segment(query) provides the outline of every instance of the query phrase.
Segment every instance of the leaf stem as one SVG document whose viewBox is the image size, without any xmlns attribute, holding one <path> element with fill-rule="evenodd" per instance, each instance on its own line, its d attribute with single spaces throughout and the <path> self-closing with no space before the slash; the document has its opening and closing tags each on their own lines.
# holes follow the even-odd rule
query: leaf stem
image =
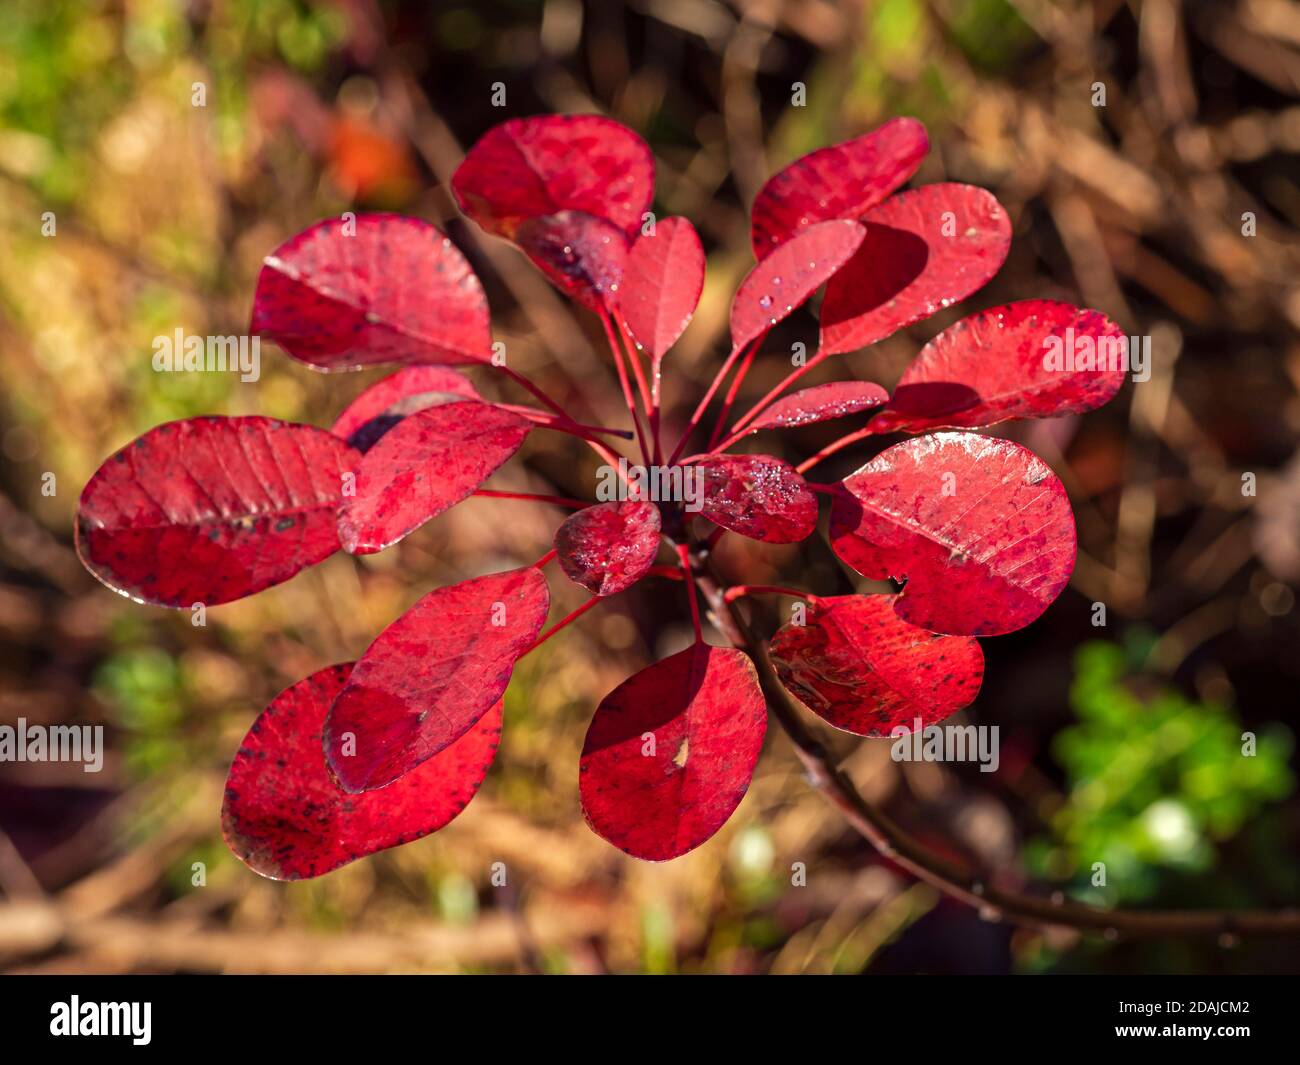
<svg viewBox="0 0 1300 1065">
<path fill-rule="evenodd" d="M 590 502 L 562 496 L 524 492 L 504 491 L 485 489 L 477 489 L 473 494 L 479 497 L 503 499 L 526 500 L 551 504 L 556 506 L 577 509 L 584 509 L 592 505 Z"/>
<path fill-rule="evenodd" d="M 819 601 L 817 596 L 809 592 L 782 586 L 758 585 L 736 585 L 726 588 L 723 595 L 724 602 L 729 604 L 742 597 L 769 594 L 785 596 L 804 599 L 815 605 Z"/>
<path fill-rule="evenodd" d="M 717 449 L 718 441 L 723 432 L 727 417 L 738 393 L 751 367 L 760 345 L 756 344 L 751 347 L 740 365 L 724 398 L 723 404 L 707 446 L 707 450 L 711 452 Z"/>
<path fill-rule="evenodd" d="M 661 463 L 662 447 L 660 428 L 660 394 L 661 358 L 651 358 L 652 383 L 647 397 L 646 382 L 640 362 L 639 351 L 632 337 L 631 332 L 622 316 L 615 313 L 615 320 L 618 326 L 618 331 L 637 376 L 638 384 L 642 391 L 643 403 L 648 404 L 648 412 L 653 448 L 653 460 L 656 466 Z"/>
<path fill-rule="evenodd" d="M 660 404 L 661 370 L 662 356 L 648 356 L 651 365 L 650 392 L 650 408 L 652 415 L 658 412 Z M 628 352 L 637 352 L 641 351 L 634 339 L 631 331 L 622 315 L 615 312 L 615 319 L 619 327 L 620 334 L 624 338 Z"/>
<path fill-rule="evenodd" d="M 695 644 L 703 643 L 703 639 L 697 595 L 696 583 L 694 579 L 690 579 L 692 571 L 688 545 L 684 543 L 677 543 L 676 548 L 680 562 L 681 570 L 687 587 L 693 628 L 695 637 Z"/>
<path fill-rule="evenodd" d="M 543 427 L 578 435 L 589 436 L 601 434 L 614 436 L 626 440 L 635 439 L 632 431 L 592 425 L 572 421 L 566 417 L 559 417 L 529 407 L 511 404 L 497 403 L 493 405 L 532 420 Z"/>
<path fill-rule="evenodd" d="M 752 431 L 749 427 L 747 427 L 738 431 L 734 431 L 728 436 L 719 442 L 710 446 L 710 451 L 714 453 L 724 452 Z"/>
<path fill-rule="evenodd" d="M 634 344 L 630 341 L 626 327 L 621 318 L 614 311 L 611 316 L 612 322 L 618 325 L 613 330 L 623 343 L 623 347 L 627 354 L 629 363 L 638 386 L 638 390 L 642 400 L 643 409 L 648 416 L 653 408 L 651 391 L 647 383 L 641 363 Z"/>
<path fill-rule="evenodd" d="M 802 474 L 825 459 L 853 444 L 874 434 L 872 427 L 869 423 L 867 426 L 846 435 L 827 445 L 795 467 L 797 472 Z M 815 486 L 814 490 L 825 491 L 825 486 Z"/>
<path fill-rule="evenodd" d="M 710 402 L 735 363 L 747 350 L 748 344 L 733 349 L 714 378 L 691 417 L 668 461 L 669 466 L 674 464 L 686 446 L 691 434 L 699 423 Z M 751 343 L 755 346 L 760 345 L 767 333 L 763 333 Z"/>
<path fill-rule="evenodd" d="M 541 389 L 515 370 L 503 364 L 496 367 L 515 381 L 563 418 L 570 425 L 579 425 L 564 408 L 551 398 Z M 590 436 L 574 433 L 578 438 L 586 440 L 590 447 L 608 464 L 618 470 L 618 457 L 609 447 Z"/>
<path fill-rule="evenodd" d="M 585 603 L 572 611 L 538 636 L 536 640 L 519 656 L 522 657 L 530 653 L 557 633 L 578 619 L 595 606 L 602 601 L 602 597 L 594 596 Z"/>
<path fill-rule="evenodd" d="M 741 434 L 743 429 L 751 423 L 787 389 L 814 368 L 824 362 L 827 356 L 818 352 L 802 366 L 798 367 L 763 397 L 733 425 L 730 436 L 734 437 Z"/>
<path fill-rule="evenodd" d="M 614 329 L 608 312 L 602 311 L 599 316 L 614 360 L 625 403 L 633 420 L 643 460 L 648 465 L 651 461 L 651 452 L 648 446 L 637 410 L 624 360 L 624 349 L 614 334 Z"/>
<path fill-rule="evenodd" d="M 569 413 L 543 390 L 528 379 L 507 365 L 502 364 L 496 367 L 531 394 L 546 406 L 569 422 L 576 422 Z"/>
</svg>

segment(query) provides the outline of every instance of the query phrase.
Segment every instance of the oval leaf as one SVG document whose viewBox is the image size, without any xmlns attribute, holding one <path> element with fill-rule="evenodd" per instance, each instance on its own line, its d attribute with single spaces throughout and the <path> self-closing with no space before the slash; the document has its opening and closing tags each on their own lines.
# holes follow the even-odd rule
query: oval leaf
<svg viewBox="0 0 1300 1065">
<path fill-rule="evenodd" d="M 559 527 L 554 541 L 561 567 L 570 579 L 599 596 L 609 596 L 625 590 L 643 577 L 658 553 L 661 524 L 659 508 L 653 503 L 640 501 L 602 503 L 576 512 Z"/>
<path fill-rule="evenodd" d="M 653 200 L 654 166 L 649 147 L 635 133 L 613 120 L 593 115 L 549 115 L 505 121 L 487 132 L 471 149 L 452 177 L 451 188 L 462 211 L 488 232 L 511 239 L 525 220 L 568 210 L 576 210 L 608 220 L 632 237 Z"/>
<path fill-rule="evenodd" d="M 889 402 L 889 393 L 881 386 L 870 382 L 840 381 L 810 387 L 777 400 L 752 422 L 747 431 L 766 429 L 795 427 L 837 419 L 879 407 Z"/>
<path fill-rule="evenodd" d="M 857 219 L 905 183 L 916 171 L 930 147 L 924 126 L 913 118 L 896 118 L 863 136 L 807 154 L 773 176 L 761 188 L 752 205 L 752 243 L 755 255 L 760 261 L 805 226 L 832 219 Z"/>
<path fill-rule="evenodd" d="M 869 211 L 861 220 L 868 232 L 857 254 L 830 282 L 822 305 L 820 352 L 827 355 L 852 351 L 875 342 L 969 296 L 988 282 L 1007 259 L 1012 231 L 1007 213 L 990 193 L 978 187 L 943 182 L 900 193 Z"/>
<path fill-rule="evenodd" d="M 844 481 L 832 505 L 830 534 L 832 547 L 841 559 L 865 577 L 907 579 L 906 588 L 893 607 L 904 620 L 935 632 L 962 635 L 995 635 L 1020 629 L 1037 618 L 1063 590 L 1075 565 L 1076 530 L 1065 488 L 1050 468 L 1019 444 L 970 433 L 941 433 L 905 441 L 889 448 Z"/>
<path fill-rule="evenodd" d="M 703 473 L 702 515 L 716 524 L 755 540 L 781 544 L 802 541 L 815 530 L 818 513 L 817 497 L 793 467 L 780 459 L 763 455 L 713 455 L 700 460 L 696 465 Z"/>
<path fill-rule="evenodd" d="M 625 268 L 619 299 L 620 310 L 634 341 L 656 361 L 660 360 L 684 332 L 698 305 L 703 286 L 706 262 L 703 247 L 695 229 L 687 219 L 672 217 L 658 222 L 652 234 L 642 234 L 632 246 Z"/>
<path fill-rule="evenodd" d="M 87 569 L 110 588 L 140 602 L 178 608 L 226 603 L 278 584 L 337 551 L 336 514 L 340 504 L 344 472 L 354 466 L 360 457 L 343 441 L 319 428 L 254 417 L 203 417 L 163 424 L 144 434 L 109 458 L 89 481 L 80 498 L 76 529 L 77 551 Z"/>
<path fill-rule="evenodd" d="M 776 249 L 754 268 L 741 283 L 732 303 L 730 320 L 733 348 L 740 348 L 764 333 L 799 307 L 825 282 L 850 260 L 863 242 L 866 230 L 856 222 L 841 220 L 810 225 Z"/>
<path fill-rule="evenodd" d="M 632 676 L 601 701 L 587 732 L 580 763 L 580 792 L 584 814 L 593 831 L 620 849 L 643 860 L 662 861 L 678 857 L 705 842 L 726 822 L 746 793 L 761 749 L 766 728 L 766 706 L 752 662 L 739 650 L 697 644 Z"/>
<path fill-rule="evenodd" d="M 481 285 L 464 256 L 440 231 L 422 220 L 387 214 L 362 214 L 354 219 L 355 232 L 349 235 L 341 218 L 323 221 L 287 241 L 265 258 L 255 292 L 251 332 L 275 341 L 291 356 L 324 371 L 347 370 L 384 363 L 473 364 L 491 361 L 488 303 Z"/>
<path fill-rule="evenodd" d="M 352 663 L 325 668 L 281 693 L 258 717 L 243 741 L 227 776 L 222 812 L 223 835 L 231 851 L 254 871 L 275 880 L 298 880 L 320 876 L 356 859 L 427 836 L 453 820 L 475 795 L 491 766 L 500 738 L 503 705 L 500 699 L 458 740 L 383 791 L 354 796 L 342 791 L 329 774 L 322 752 L 322 730 L 329 707 L 345 685 L 353 669 Z"/>
<path fill-rule="evenodd" d="M 379 381 L 359 394 L 339 416 L 329 431 L 348 441 L 349 445 L 364 453 L 395 425 L 407 416 L 419 410 L 462 399 L 481 399 L 472 384 L 456 370 L 438 366 L 413 366 L 402 369 Z"/>
<path fill-rule="evenodd" d="M 456 742 L 502 698 L 518 658 L 528 650 L 544 624 L 549 607 L 549 591 L 539 570 L 529 567 L 465 581 L 427 594 L 374 640 L 333 702 L 324 726 L 323 745 L 330 769 L 343 790 L 354 793 L 385 787 Z"/>
<path fill-rule="evenodd" d="M 566 212 L 527 220 L 518 229 L 517 240 L 520 247 L 559 290 L 585 307 L 599 314 L 612 309 L 616 303 L 628 250 L 627 238 L 619 228 L 605 219 L 575 211 Z"/>
<path fill-rule="evenodd" d="M 396 543 L 427 521 L 466 498 L 517 451 L 533 425 L 527 419 L 493 405 L 472 400 L 430 407 L 407 416 L 364 455 L 357 467 L 354 495 L 345 497 L 338 517 L 339 536 L 345 549 L 352 554 L 372 554 Z"/>
<path fill-rule="evenodd" d="M 809 606 L 805 625 L 786 625 L 773 636 L 770 649 L 773 664 L 783 684 L 816 714 L 835 727 L 861 736 L 889 736 L 897 730 L 913 733 L 938 722 L 971 703 L 981 687 L 984 664 L 982 650 L 974 638 L 934 634 L 904 621 L 894 612 L 894 596 L 876 595 L 825 598 Z"/>
<path fill-rule="evenodd" d="M 992 308 L 962 320 L 934 337 L 904 372 L 888 408 L 872 424 L 878 432 L 900 431 L 914 433 L 937 427 L 982 427 L 1008 419 L 1039 418 L 1089 411 L 1107 403 L 1122 387 L 1127 365 L 1127 339 L 1120 327 L 1098 312 L 1050 300 L 1033 300 Z"/>
</svg>

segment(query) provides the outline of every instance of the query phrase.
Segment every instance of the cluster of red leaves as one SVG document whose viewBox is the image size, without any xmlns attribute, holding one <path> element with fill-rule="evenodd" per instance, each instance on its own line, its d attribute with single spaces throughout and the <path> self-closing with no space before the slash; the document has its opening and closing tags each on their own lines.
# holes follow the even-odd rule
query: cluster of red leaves
<svg viewBox="0 0 1300 1065">
<path fill-rule="evenodd" d="M 690 551 L 731 531 L 765 543 L 797 543 L 816 529 L 819 493 L 830 496 L 830 547 L 860 575 L 907 582 L 901 594 L 808 598 L 806 616 L 776 632 L 770 652 L 781 682 L 833 727 L 866 736 L 931 724 L 970 704 L 982 683 L 983 655 L 976 637 L 1010 632 L 1034 621 L 1065 587 L 1075 560 L 1075 525 L 1063 485 L 1046 465 L 1018 444 L 965 430 L 916 435 L 885 449 L 838 485 L 812 485 L 802 474 L 821 458 L 869 434 L 980 429 L 1001 421 L 1091 410 L 1116 394 L 1122 369 L 1046 370 L 1043 355 L 1048 338 L 1122 336 L 1102 314 L 1040 299 L 982 311 L 942 332 L 924 347 L 892 396 L 877 384 L 844 380 L 791 392 L 796 380 L 831 356 L 870 344 L 975 292 L 997 272 L 1009 250 L 1010 220 L 988 191 L 950 182 L 900 192 L 929 150 L 924 127 L 908 118 L 800 159 L 768 181 L 753 203 L 752 242 L 758 262 L 737 290 L 731 310 L 732 351 L 670 453 L 662 443 L 659 395 L 663 360 L 694 314 L 706 273 L 702 243 L 686 218 L 653 219 L 653 157 L 637 135 L 604 117 L 555 116 L 505 122 L 475 144 L 451 181 L 460 208 L 487 232 L 514 242 L 560 290 L 601 318 L 646 465 L 691 467 L 703 486 L 699 517 L 714 528 L 699 536 L 681 500 L 632 499 L 581 508 L 557 529 L 553 550 L 533 564 L 431 591 L 381 633 L 356 663 L 328 667 L 281 693 L 253 724 L 231 767 L 222 814 L 233 851 L 260 874 L 287 879 L 310 877 L 441 828 L 474 796 L 497 750 L 504 692 L 520 657 L 587 608 L 651 575 L 685 580 L 697 637 L 693 646 L 630 677 L 597 706 L 580 759 L 580 797 L 592 829 L 633 856 L 662 861 L 690 851 L 717 831 L 744 797 L 765 737 L 766 707 L 753 665 L 742 651 L 702 641 Z M 537 427 L 573 433 L 615 463 L 601 428 L 581 426 L 522 376 L 504 369 L 550 409 L 487 402 L 452 365 L 495 368 L 485 292 L 461 252 L 433 226 L 412 218 L 365 214 L 315 224 L 267 256 L 256 290 L 251 329 L 320 371 L 396 363 L 404 367 L 360 394 L 328 431 L 259 417 L 193 419 L 156 427 L 106 460 L 82 493 L 76 536 L 84 564 L 110 587 L 142 602 L 177 608 L 228 602 L 283 581 L 341 548 L 356 555 L 382 550 L 477 491 Z M 819 352 L 726 429 L 724 419 L 767 333 L 824 286 Z M 728 452 L 750 434 L 864 414 L 873 419 L 797 468 L 772 456 Z M 594 599 L 542 635 L 551 601 L 542 569 L 552 559 Z M 714 395 L 734 369 L 720 417 L 704 451 L 680 458 Z M 673 565 L 654 565 L 666 544 Z"/>
</svg>

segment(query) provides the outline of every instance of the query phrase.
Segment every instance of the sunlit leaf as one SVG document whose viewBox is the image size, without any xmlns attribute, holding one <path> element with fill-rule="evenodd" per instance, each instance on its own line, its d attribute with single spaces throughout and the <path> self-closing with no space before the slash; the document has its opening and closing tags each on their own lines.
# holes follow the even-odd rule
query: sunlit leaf
<svg viewBox="0 0 1300 1065">
<path fill-rule="evenodd" d="M 832 504 L 830 536 L 836 554 L 861 574 L 872 579 L 907 579 L 906 588 L 893 607 L 904 620 L 935 632 L 962 635 L 993 635 L 1014 631 L 1032 622 L 1053 602 L 1067 584 L 1075 562 L 1076 538 L 1073 516 L 1064 487 L 1048 466 L 1021 445 L 972 433 L 939 433 L 907 440 L 884 451 L 844 481 Z"/>
</svg>

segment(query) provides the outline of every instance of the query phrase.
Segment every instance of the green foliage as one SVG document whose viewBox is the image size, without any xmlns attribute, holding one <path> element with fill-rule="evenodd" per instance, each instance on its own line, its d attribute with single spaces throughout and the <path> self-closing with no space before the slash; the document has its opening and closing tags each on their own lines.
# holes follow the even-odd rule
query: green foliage
<svg viewBox="0 0 1300 1065">
<path fill-rule="evenodd" d="M 948 27 L 955 41 L 969 61 L 980 71 L 991 74 L 1013 74 L 1012 67 L 1038 41 L 1037 37 L 1008 0 L 963 0 L 954 5 Z"/>
<path fill-rule="evenodd" d="M 202 39 L 193 41 L 186 5 L 172 0 L 144 0 L 124 6 L 104 0 L 6 0 L 0 24 L 0 154 L 5 168 L 54 201 L 70 202 L 83 194 L 99 173 L 98 140 L 105 126 L 145 84 L 160 88 L 172 75 L 179 98 L 188 101 L 190 79 L 212 82 L 214 104 L 224 115 L 231 101 L 243 107 L 243 81 L 258 60 L 280 60 L 304 72 L 319 70 L 347 33 L 346 17 L 340 8 L 297 0 L 241 0 L 214 6 Z"/>
<path fill-rule="evenodd" d="M 1056 735 L 1052 751 L 1066 773 L 1068 797 L 1051 819 L 1052 838 L 1035 842 L 1026 853 L 1038 873 L 1070 882 L 1077 896 L 1099 905 L 1152 897 L 1161 887 L 1160 871 L 1201 872 L 1214 867 L 1217 843 L 1233 836 L 1267 804 L 1289 795 L 1295 783 L 1287 762 L 1293 745 L 1290 731 L 1278 724 L 1248 734 L 1229 707 L 1190 700 L 1176 689 L 1135 671 L 1124 649 L 1114 643 L 1092 642 L 1078 650 L 1070 701 L 1079 721 Z M 1105 863 L 1105 886 L 1093 883 L 1094 862 Z"/>
<path fill-rule="evenodd" d="M 479 905 L 474 883 L 462 873 L 454 871 L 429 874 L 430 889 L 435 909 L 441 919 L 449 923 L 465 926 L 472 924 L 478 915 Z"/>
<path fill-rule="evenodd" d="M 641 913 L 642 949 L 642 972 L 652 975 L 665 975 L 677 971 L 676 954 L 673 938 L 673 914 L 664 904 L 647 905 Z"/>
<path fill-rule="evenodd" d="M 165 880 L 174 897 L 180 898 L 213 884 L 218 879 L 225 881 L 228 875 L 236 870 L 237 864 L 220 838 L 215 835 L 197 842 L 167 865 Z M 204 883 L 196 884 L 195 879 L 198 874 L 194 867 L 196 863 L 202 863 Z"/>
<path fill-rule="evenodd" d="M 79 157 L 91 133 L 117 111 L 130 89 L 131 75 L 121 67 L 116 29 L 104 11 L 86 11 L 86 5 L 46 0 L 15 0 L 0 19 L 0 114 L 6 170 L 31 180 L 43 193 L 56 198 L 71 198 L 86 179 L 86 169 Z M 92 6 L 107 10 L 107 3 Z"/>
<path fill-rule="evenodd" d="M 126 733 L 125 756 L 129 769 L 138 776 L 148 776 L 185 763 L 186 749 L 178 730 L 188 698 L 179 663 L 170 655 L 159 648 L 143 647 L 118 652 L 105 661 L 94 678 L 94 689 L 106 703 L 113 723 Z"/>
</svg>

